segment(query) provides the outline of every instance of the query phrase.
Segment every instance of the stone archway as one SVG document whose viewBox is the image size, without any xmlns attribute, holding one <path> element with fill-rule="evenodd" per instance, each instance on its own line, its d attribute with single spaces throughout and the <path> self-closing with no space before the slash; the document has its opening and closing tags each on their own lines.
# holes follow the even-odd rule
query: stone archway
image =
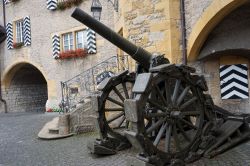
<svg viewBox="0 0 250 166">
<path fill-rule="evenodd" d="M 188 44 L 187 48 L 188 52 L 188 61 L 195 61 L 198 55 L 200 50 L 203 45 L 209 34 L 214 28 L 218 23 L 230 13 L 237 8 L 250 1 L 246 0 L 222 0 L 224 1 L 218 0 L 214 0 L 211 4 L 204 12 L 201 16 L 200 18 L 192 29 L 192 31 L 188 39 Z"/>
<path fill-rule="evenodd" d="M 42 73 L 34 66 L 28 63 L 22 63 L 15 65 L 8 73 L 5 77 L 3 83 L 4 83 L 3 94 L 3 98 L 6 100 L 8 108 L 8 112 L 45 112 L 45 105 L 48 98 L 47 82 Z"/>
</svg>

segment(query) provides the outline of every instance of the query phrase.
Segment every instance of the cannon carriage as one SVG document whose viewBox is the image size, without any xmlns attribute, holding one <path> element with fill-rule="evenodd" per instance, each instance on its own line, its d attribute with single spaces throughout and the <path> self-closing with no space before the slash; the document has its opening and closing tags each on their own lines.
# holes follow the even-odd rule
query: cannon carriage
<svg viewBox="0 0 250 166">
<path fill-rule="evenodd" d="M 106 79 L 99 84 L 98 89 L 102 93 L 97 97 L 98 107 L 98 115 L 97 120 L 101 138 L 89 145 L 91 152 L 97 154 L 114 154 L 116 151 L 125 149 L 134 146 L 139 150 L 138 159 L 144 162 L 156 165 L 162 165 L 171 164 L 172 161 L 191 162 L 203 156 L 212 157 L 230 148 L 246 138 L 250 135 L 250 131 L 248 125 L 249 115 L 235 115 L 213 104 L 212 98 L 206 92 L 208 89 L 204 77 L 199 75 L 195 74 L 195 69 L 186 65 L 170 64 L 169 60 L 160 54 L 152 54 L 142 48 L 135 45 L 119 35 L 103 24 L 96 20 L 80 9 L 76 8 L 72 15 L 76 19 L 121 49 L 133 58 L 138 63 L 135 74 L 125 71 Z"/>
</svg>

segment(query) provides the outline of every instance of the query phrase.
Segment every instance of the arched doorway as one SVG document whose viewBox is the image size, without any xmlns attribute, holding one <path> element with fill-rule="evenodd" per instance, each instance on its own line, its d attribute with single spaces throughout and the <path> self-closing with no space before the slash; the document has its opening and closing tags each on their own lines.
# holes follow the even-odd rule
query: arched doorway
<svg viewBox="0 0 250 166">
<path fill-rule="evenodd" d="M 6 80 L 8 80 L 9 84 L 3 88 L 3 98 L 6 100 L 8 108 L 8 112 L 45 112 L 45 105 L 48 98 L 47 85 L 47 84 L 46 80 L 42 74 L 37 68 L 30 64 L 26 63 L 22 63 L 15 66 L 10 70 L 5 79 Z"/>
<path fill-rule="evenodd" d="M 200 71 L 205 75 L 209 88 L 209 92 L 213 98 L 216 105 L 218 105 L 228 110 L 233 112 L 250 113 L 249 109 L 250 105 L 249 90 L 249 82 L 250 74 L 249 76 L 250 60 L 250 47 L 248 43 L 250 43 L 250 39 L 246 37 L 250 35 L 250 28 L 249 30 L 250 22 L 250 3 L 245 3 L 227 15 L 224 19 L 220 21 L 217 25 L 208 35 L 200 49 L 199 54 L 195 57 L 196 61 L 195 63 L 200 67 Z"/>
</svg>

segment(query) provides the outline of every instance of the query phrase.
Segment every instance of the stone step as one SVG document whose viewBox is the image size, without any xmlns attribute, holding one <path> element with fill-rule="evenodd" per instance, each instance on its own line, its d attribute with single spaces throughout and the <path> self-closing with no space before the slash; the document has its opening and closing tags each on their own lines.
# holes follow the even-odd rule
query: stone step
<svg viewBox="0 0 250 166">
<path fill-rule="evenodd" d="M 59 134 L 59 128 L 50 128 L 48 129 L 50 134 Z"/>
</svg>

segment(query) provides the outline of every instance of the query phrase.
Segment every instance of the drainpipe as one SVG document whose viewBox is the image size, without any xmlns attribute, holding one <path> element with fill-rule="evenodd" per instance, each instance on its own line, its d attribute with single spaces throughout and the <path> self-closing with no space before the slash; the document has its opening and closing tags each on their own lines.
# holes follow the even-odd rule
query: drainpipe
<svg viewBox="0 0 250 166">
<path fill-rule="evenodd" d="M 4 0 L 2 0 L 3 10 L 3 19 L 4 27 L 6 27 L 6 16 L 5 5 Z"/>
<path fill-rule="evenodd" d="M 1 71 L 0 70 L 0 101 L 4 103 L 4 112 L 7 113 L 7 106 L 6 99 L 5 101 L 2 97 L 2 84 L 1 83 L 2 83 L 1 79 L 2 81 L 1 77 L 2 79 L 1 75 Z M 3 10 L 3 20 L 4 26 L 6 29 L 6 16 L 5 5 L 4 0 L 2 0 Z M 0 64 L 0 68 L 1 70 L 1 65 Z"/>
<path fill-rule="evenodd" d="M 185 66 L 187 63 L 187 51 L 186 36 L 186 29 L 185 14 L 185 7 L 184 0 L 180 0 L 180 6 L 181 22 L 181 28 L 182 38 L 181 42 L 182 46 L 182 62 Z"/>
</svg>

